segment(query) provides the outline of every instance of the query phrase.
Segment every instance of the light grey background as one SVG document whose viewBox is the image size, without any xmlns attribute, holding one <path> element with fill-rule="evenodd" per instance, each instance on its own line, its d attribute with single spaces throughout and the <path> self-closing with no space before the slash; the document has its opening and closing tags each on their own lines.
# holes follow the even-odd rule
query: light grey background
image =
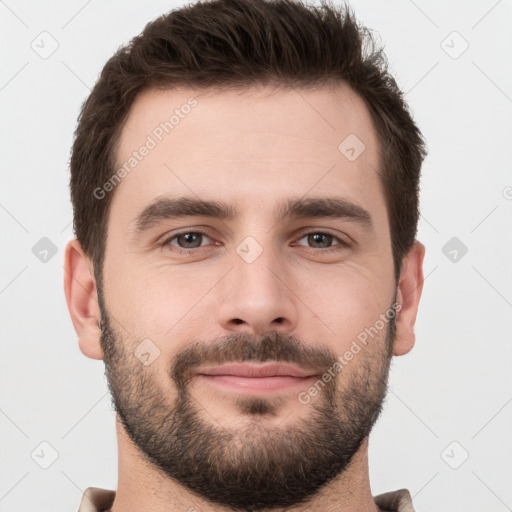
<svg viewBox="0 0 512 512">
<path fill-rule="evenodd" d="M 360 20 L 381 35 L 394 73 L 427 140 L 430 153 L 423 169 L 419 238 L 427 247 L 424 269 L 426 278 L 416 327 L 417 343 L 411 354 L 394 360 L 386 408 L 370 439 L 370 473 L 373 494 L 405 487 L 411 491 L 417 511 L 512 511 L 512 324 L 512 175 L 511 171 L 512 59 L 512 2 L 508 0 L 462 1 L 362 0 L 351 2 Z M 41 512 L 76 510 L 84 488 L 94 486 L 115 489 L 117 480 L 117 450 L 113 418 L 101 361 L 88 360 L 79 350 L 63 295 L 63 249 L 72 235 L 68 180 L 68 158 L 78 111 L 107 59 L 151 20 L 181 3 L 168 1 L 137 2 L 88 0 L 34 2 L 8 0 L 0 2 L 1 65 L 0 100 L 4 133 L 1 139 L 0 226 L 1 230 L 0 259 L 0 511 Z M 44 253 L 44 236 L 56 245 L 56 254 Z M 460 247 L 446 245 L 455 236 Z M 469 249 L 463 256 L 460 242 Z"/>
</svg>

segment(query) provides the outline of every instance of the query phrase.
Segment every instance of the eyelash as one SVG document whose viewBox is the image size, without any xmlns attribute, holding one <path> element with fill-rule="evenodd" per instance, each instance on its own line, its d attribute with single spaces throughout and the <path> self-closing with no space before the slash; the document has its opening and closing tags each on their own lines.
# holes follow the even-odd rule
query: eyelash
<svg viewBox="0 0 512 512">
<path fill-rule="evenodd" d="M 186 234 L 200 234 L 205 236 L 211 238 L 206 231 L 199 229 L 195 229 L 193 230 L 185 231 L 178 233 L 176 233 L 166 239 L 162 244 L 164 247 L 172 245 L 173 251 L 179 254 L 194 255 L 205 247 L 200 247 L 192 249 L 184 249 L 170 243 L 173 240 L 179 236 Z M 340 243 L 334 247 L 322 249 L 309 248 L 311 251 L 325 253 L 335 252 L 343 249 L 349 247 L 349 244 L 342 239 L 326 231 L 310 231 L 302 234 L 297 240 L 300 240 L 309 235 L 314 234 L 328 235 Z"/>
</svg>

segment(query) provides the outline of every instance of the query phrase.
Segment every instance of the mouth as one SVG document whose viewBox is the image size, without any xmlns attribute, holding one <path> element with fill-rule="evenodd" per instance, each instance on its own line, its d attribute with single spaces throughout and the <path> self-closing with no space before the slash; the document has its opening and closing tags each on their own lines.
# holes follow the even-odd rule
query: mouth
<svg viewBox="0 0 512 512">
<path fill-rule="evenodd" d="M 305 386 L 318 376 L 313 372 L 304 370 L 290 364 L 270 363 L 259 365 L 244 363 L 232 363 L 219 366 L 202 368 L 195 375 L 208 384 L 220 389 L 250 395 L 291 391 L 295 388 Z"/>
</svg>

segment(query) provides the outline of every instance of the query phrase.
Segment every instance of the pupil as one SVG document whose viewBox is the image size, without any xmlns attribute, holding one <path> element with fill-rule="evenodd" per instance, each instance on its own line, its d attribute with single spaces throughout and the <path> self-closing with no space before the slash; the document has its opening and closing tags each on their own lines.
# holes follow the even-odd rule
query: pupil
<svg viewBox="0 0 512 512">
<path fill-rule="evenodd" d="M 323 239 L 325 243 L 326 240 L 327 242 L 330 237 L 330 235 L 320 234 L 314 234 L 310 236 L 312 239 L 314 244 L 315 243 L 322 243 L 322 239 Z"/>
<path fill-rule="evenodd" d="M 197 243 L 198 236 L 197 234 L 189 233 L 183 235 L 186 244 L 194 243 L 194 238 L 196 238 L 196 240 L 195 240 Z"/>
</svg>

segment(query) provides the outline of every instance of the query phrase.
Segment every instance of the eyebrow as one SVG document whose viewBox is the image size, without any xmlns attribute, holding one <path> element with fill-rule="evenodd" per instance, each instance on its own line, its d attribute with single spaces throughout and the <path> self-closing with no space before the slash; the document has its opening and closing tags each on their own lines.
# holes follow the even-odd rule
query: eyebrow
<svg viewBox="0 0 512 512">
<path fill-rule="evenodd" d="M 152 227 L 160 221 L 170 219 L 177 219 L 195 216 L 214 218 L 222 220 L 232 220 L 241 214 L 235 206 L 213 200 L 204 200 L 188 197 L 178 197 L 176 198 L 159 198 L 145 208 L 135 219 L 135 228 L 136 232 L 142 232 Z M 343 219 L 359 223 L 371 231 L 374 227 L 370 213 L 360 206 L 344 198 L 330 197 L 287 199 L 275 209 L 275 217 L 278 222 L 290 219 L 324 218 Z"/>
</svg>

